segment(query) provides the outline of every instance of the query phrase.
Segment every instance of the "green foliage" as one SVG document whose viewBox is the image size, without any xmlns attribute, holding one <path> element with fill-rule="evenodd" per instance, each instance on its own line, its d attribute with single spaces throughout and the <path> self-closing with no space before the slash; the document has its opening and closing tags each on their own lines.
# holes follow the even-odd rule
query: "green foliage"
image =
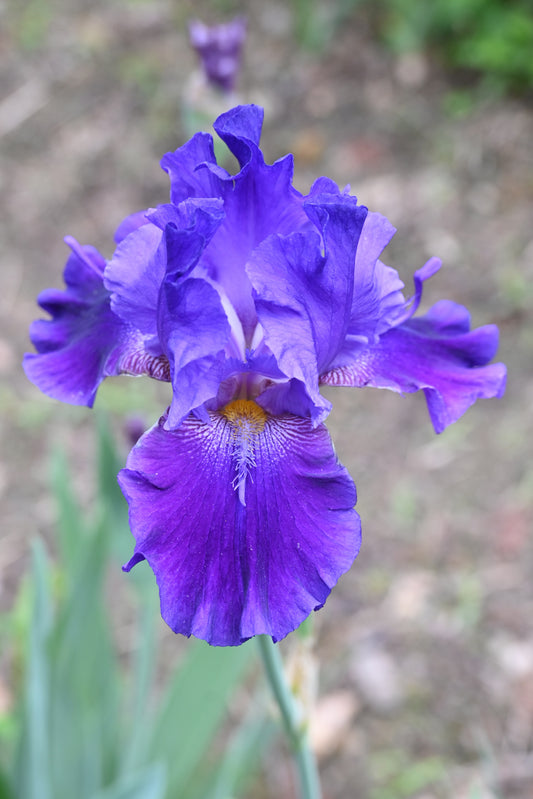
<svg viewBox="0 0 533 799">
<path fill-rule="evenodd" d="M 430 3 L 419 0 L 380 0 L 381 16 L 379 25 L 385 40 L 393 50 L 401 52 L 426 50 L 439 58 L 449 67 L 475 71 L 491 86 L 502 90 L 523 91 L 533 88 L 533 19 L 529 0 L 434 0 Z"/>
<path fill-rule="evenodd" d="M 145 576 L 131 580 L 137 590 L 137 602 L 143 607 L 131 659 L 118 655 L 106 598 L 106 583 L 113 569 L 119 571 L 112 541 L 125 537 L 131 548 L 125 503 L 115 481 L 119 461 L 107 426 L 101 419 L 99 431 L 97 499 L 91 519 L 86 519 L 72 490 L 68 465 L 60 452 L 53 458 L 53 485 L 58 507 L 58 566 L 51 566 L 41 541 L 34 542 L 30 597 L 25 590 L 22 606 L 31 612 L 16 611 L 17 620 L 24 619 L 26 646 L 22 656 L 20 700 L 8 724 L 5 716 L 3 743 L 0 759 L 0 799 L 141 799 L 221 799 L 238 794 L 256 763 L 270 729 L 261 720 L 251 719 L 239 731 L 221 761 L 213 752 L 217 733 L 224 722 L 228 702 L 250 666 L 253 649 L 248 646 L 228 649 L 211 648 L 199 642 L 191 642 L 181 663 L 166 685 L 153 687 L 156 661 L 155 628 L 158 618 L 157 597 L 148 568 L 136 570 Z"/>
<path fill-rule="evenodd" d="M 334 0 L 328 3 L 323 0 L 291 0 L 292 23 L 295 39 L 303 47 L 312 51 L 322 51 L 331 44 L 337 32 L 349 17 L 356 23 L 363 17 L 373 26 L 375 32 L 392 51 L 399 53 L 425 51 L 449 69 L 480 76 L 485 86 L 501 91 L 524 92 L 533 90 L 533 16 L 531 12 L 531 0 L 415 0 Z"/>
<path fill-rule="evenodd" d="M 8 25 L 10 32 L 22 50 L 29 51 L 37 50 L 45 43 L 55 12 L 51 0 L 23 0 L 19 3 L 13 3 L 13 8 L 9 10 L 8 19 Z"/>
<path fill-rule="evenodd" d="M 319 0 L 291 0 L 292 22 L 293 33 L 297 42 L 306 50 L 318 52 L 323 51 L 343 23 L 357 7 L 363 4 L 369 0 L 336 0 L 327 3 Z"/>
<path fill-rule="evenodd" d="M 377 786 L 372 792 L 371 799 L 406 799 L 442 781 L 445 777 L 447 772 L 446 763 L 439 758 L 435 757 L 424 758 L 414 762 L 408 762 L 405 752 L 397 749 L 388 749 L 372 756 L 370 764 Z"/>
</svg>

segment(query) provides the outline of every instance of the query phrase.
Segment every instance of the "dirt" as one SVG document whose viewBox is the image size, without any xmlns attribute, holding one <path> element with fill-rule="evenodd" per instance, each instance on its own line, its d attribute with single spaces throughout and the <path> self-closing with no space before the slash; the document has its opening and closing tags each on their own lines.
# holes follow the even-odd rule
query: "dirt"
<svg viewBox="0 0 533 799">
<path fill-rule="evenodd" d="M 533 544 L 532 540 L 533 340 L 533 112 L 522 99 L 475 97 L 463 113 L 451 113 L 457 86 L 424 55 L 395 59 L 370 34 L 365 18 L 352 13 L 323 50 L 307 52 L 295 40 L 285 5 L 252 1 L 246 5 L 249 33 L 238 96 L 266 107 L 263 149 L 269 162 L 291 150 L 295 155 L 295 186 L 304 191 L 322 173 L 351 188 L 364 204 L 386 215 L 399 230 L 385 257 L 410 287 L 412 273 L 434 254 L 443 257 L 444 269 L 425 286 L 424 309 L 443 296 L 469 306 L 475 326 L 495 321 L 502 331 L 499 358 L 509 366 L 506 398 L 480 402 L 441 436 L 434 435 L 422 395 L 403 397 L 375 390 L 327 390 L 335 406 L 328 423 L 339 456 L 357 482 L 364 537 L 362 552 L 316 619 L 320 690 L 315 733 L 326 799 L 471 798 L 529 799 L 533 794 Z M 39 290 L 60 284 L 67 233 L 111 255 L 113 231 L 125 214 L 166 200 L 168 180 L 158 167 L 159 157 L 186 141 L 180 101 L 197 62 L 187 43 L 186 21 L 193 13 L 209 22 L 219 19 L 217 3 L 92 3 L 51 1 L 32 24 L 15 5 L 2 8 L 0 95 L 0 238 L 2 245 L 0 365 L 1 493 L 0 582 L 2 610 L 8 608 L 27 565 L 29 540 L 38 533 L 52 539 L 54 513 L 49 490 L 49 451 L 58 444 L 67 450 L 81 499 L 90 504 L 93 439 L 92 414 L 47 400 L 25 380 L 20 365 Z M 150 391 L 109 381 L 97 403 L 119 418 L 117 411 L 140 412 L 151 424 L 162 407 Z M 278 767 L 278 750 L 267 756 L 254 796 L 294 796 L 289 767 Z"/>
</svg>

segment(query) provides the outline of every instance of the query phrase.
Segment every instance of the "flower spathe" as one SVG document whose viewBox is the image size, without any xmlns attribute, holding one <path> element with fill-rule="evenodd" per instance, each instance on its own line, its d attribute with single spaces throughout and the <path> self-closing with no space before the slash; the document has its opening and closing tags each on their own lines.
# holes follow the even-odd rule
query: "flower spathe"
<svg viewBox="0 0 533 799">
<path fill-rule="evenodd" d="M 358 204 L 357 199 L 325 177 L 317 180 L 306 197 L 293 188 L 291 155 L 267 166 L 259 147 L 263 111 L 255 106 L 238 106 L 217 119 L 214 128 L 238 160 L 240 169 L 232 176 L 216 163 L 211 135 L 200 133 L 161 161 L 171 183 L 170 202 L 132 215 L 118 227 L 115 252 L 107 263 L 96 251 L 68 240 L 74 250 L 65 269 L 66 292 L 44 292 L 39 301 L 53 318 L 35 323 L 30 332 L 38 353 L 25 356 L 25 372 L 45 393 L 68 402 L 91 404 L 101 381 L 110 374 L 145 374 L 171 383 L 173 397 L 166 413 L 135 445 L 118 479 L 128 502 L 135 549 L 125 571 L 146 558 L 159 584 L 162 616 L 174 631 L 202 638 L 214 645 L 237 645 L 259 633 L 280 640 L 323 604 L 339 577 L 349 569 L 361 545 L 354 483 L 336 457 L 324 422 L 332 406 L 320 393 L 320 385 L 376 386 L 403 393 L 424 390 L 434 428 L 439 433 L 479 398 L 503 395 L 506 367 L 490 363 L 497 349 L 498 329 L 491 325 L 471 330 L 467 309 L 450 301 L 437 302 L 425 315 L 416 315 L 424 284 L 441 265 L 434 257 L 414 274 L 415 295 L 406 301 L 398 274 L 379 259 L 395 231 L 387 219 Z"/>
</svg>

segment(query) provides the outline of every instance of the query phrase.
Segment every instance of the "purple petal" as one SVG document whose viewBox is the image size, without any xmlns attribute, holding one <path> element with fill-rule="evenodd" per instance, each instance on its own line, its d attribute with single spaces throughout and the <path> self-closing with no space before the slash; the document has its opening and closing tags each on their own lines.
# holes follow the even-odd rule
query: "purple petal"
<svg viewBox="0 0 533 799">
<path fill-rule="evenodd" d="M 191 271 L 198 261 L 206 245 L 216 231 L 223 217 L 223 211 L 219 200 L 210 199 L 206 200 L 188 200 L 178 205 L 163 205 L 149 212 L 146 223 L 122 240 L 105 270 L 105 285 L 112 294 L 111 304 L 112 310 L 127 323 L 134 325 L 145 335 L 152 337 L 154 348 L 158 339 L 157 328 L 157 312 L 161 287 L 166 273 L 183 274 Z"/>
<path fill-rule="evenodd" d="M 212 238 L 225 216 L 223 204 L 220 198 L 189 198 L 177 204 L 163 204 L 150 211 L 147 218 L 163 231 L 169 223 L 179 230 L 187 230 L 203 240 L 205 246 Z"/>
<path fill-rule="evenodd" d="M 334 183 L 327 192 L 322 190 L 323 178 L 316 182 L 304 204 L 305 211 L 321 232 L 324 252 L 323 264 L 315 275 L 300 267 L 299 273 L 306 276 L 301 286 L 315 296 L 309 307 L 310 315 L 314 326 L 317 345 L 319 373 L 333 359 L 346 335 L 351 313 L 351 308 L 354 292 L 354 261 L 357 257 L 360 238 L 366 222 L 368 208 L 356 204 L 358 199 L 347 194 L 340 194 Z"/>
<path fill-rule="evenodd" d="M 319 418 L 326 418 L 330 413 L 332 406 L 331 402 L 316 392 L 311 399 L 308 387 L 309 383 L 297 378 L 287 380 L 267 386 L 257 398 L 257 402 L 272 415 L 279 415 L 288 412 L 303 417 L 310 417 L 315 424 Z"/>
<path fill-rule="evenodd" d="M 155 209 L 145 209 L 134 213 L 125 218 L 120 224 L 116 230 L 114 236 L 114 241 L 118 244 L 131 233 L 148 222 L 147 215 Z"/>
<path fill-rule="evenodd" d="M 271 236 L 254 251 L 246 268 L 254 288 L 257 314 L 265 333 L 265 341 L 277 359 L 279 367 L 287 376 L 303 383 L 310 401 L 307 411 L 316 423 L 326 417 L 331 406 L 318 392 L 318 375 L 325 370 L 336 354 L 345 338 L 349 322 L 353 291 L 353 267 L 358 240 L 368 209 L 357 205 L 356 197 L 338 194 L 312 194 L 304 206 L 309 216 L 321 230 L 321 238 L 316 231 L 300 232 L 287 236 Z M 280 386 L 284 403 L 295 397 L 297 404 L 282 409 L 302 413 L 301 392 L 294 393 L 295 387 Z M 275 387 L 262 400 L 275 401 L 276 412 L 280 411 L 280 399 L 274 400 Z"/>
<path fill-rule="evenodd" d="M 162 616 L 174 632 L 199 637 L 214 645 L 238 645 L 256 634 L 269 634 L 276 642 L 296 628 L 312 610 L 320 609 L 340 575 L 349 569 L 360 546 L 360 521 L 354 509 L 356 494 L 352 479 L 337 461 L 325 426 L 312 429 L 309 421 L 293 416 L 269 417 L 250 401 L 250 414 L 234 412 L 234 402 L 221 413 L 211 415 L 211 425 L 189 417 L 177 431 L 167 432 L 161 422 L 145 434 L 129 456 L 127 466 L 118 479 L 129 505 L 131 527 L 136 540 L 135 552 L 125 571 L 146 557 L 159 584 Z"/>
<path fill-rule="evenodd" d="M 173 388 L 173 397 L 168 420 L 169 427 L 176 427 L 190 411 L 207 401 L 216 397 L 222 377 L 224 361 L 224 348 L 230 334 L 230 327 L 218 292 L 203 279 L 187 278 L 176 281 L 170 277 L 163 284 L 158 311 L 159 323 L 159 335 L 169 361 Z"/>
<path fill-rule="evenodd" d="M 290 385 L 283 384 L 270 388 L 261 399 L 270 412 L 277 413 L 287 411 L 313 417 L 314 421 L 319 422 L 328 415 L 332 405 L 319 394 L 318 379 L 318 343 L 315 336 L 312 314 L 316 300 L 312 287 L 316 275 L 315 287 L 319 289 L 319 276 L 324 261 L 320 251 L 320 238 L 315 231 L 307 234 L 297 233 L 287 237 L 272 236 L 257 249 L 246 267 L 255 291 L 255 304 L 259 320 L 265 332 L 265 341 L 277 360 L 279 367 L 291 380 Z M 328 309 L 326 304 L 322 318 L 326 317 Z M 326 295 L 324 299 L 327 304 L 332 299 Z"/>
<path fill-rule="evenodd" d="M 187 142 L 175 151 L 165 154 L 160 162 L 161 168 L 169 174 L 171 185 L 170 199 L 172 203 L 177 204 L 187 199 L 197 197 L 219 197 L 220 180 L 205 168 L 198 169 L 199 165 L 209 163 L 216 166 L 212 135 L 205 133 L 197 133 Z"/>
<path fill-rule="evenodd" d="M 302 207 L 303 197 L 292 187 L 293 165 L 292 156 L 288 156 L 271 165 L 266 165 L 258 145 L 263 118 L 263 110 L 256 105 L 237 107 L 220 116 L 213 127 L 237 158 L 241 168 L 237 175 L 230 175 L 216 165 L 210 136 L 200 133 L 174 153 L 166 155 L 161 163 L 171 178 L 171 201 L 176 204 L 187 197 L 222 198 L 225 218 L 203 255 L 202 266 L 211 279 L 218 282 L 241 320 L 246 338 L 251 339 L 256 322 L 251 285 L 245 271 L 245 265 L 252 251 L 272 233 L 288 234 L 310 223 Z"/>
<path fill-rule="evenodd" d="M 155 338 L 157 334 L 157 306 L 160 287 L 165 274 L 166 262 L 162 231 L 152 223 L 147 223 L 135 230 L 119 243 L 112 258 L 108 263 L 105 272 L 105 286 L 112 295 L 112 309 L 125 323 L 134 325 L 144 334 Z"/>
<path fill-rule="evenodd" d="M 67 242 L 73 250 L 66 264 L 64 278 L 67 287 L 65 291 L 47 290 L 38 297 L 41 307 L 52 315 L 52 320 L 39 320 L 33 323 L 30 330 L 30 337 L 39 354 L 26 354 L 23 364 L 26 374 L 43 392 L 54 398 L 74 404 L 92 405 L 100 382 L 106 377 L 123 371 L 148 372 L 165 380 L 165 362 L 151 356 L 145 352 L 142 338 L 138 331 L 126 324 L 112 312 L 110 305 L 110 295 L 103 283 L 104 258 L 93 248 L 80 246 L 74 239 L 68 238 Z"/>
<path fill-rule="evenodd" d="M 506 369 L 502 363 L 486 365 L 495 355 L 498 344 L 498 329 L 492 324 L 470 331 L 470 319 L 467 309 L 450 301 L 441 301 L 432 307 L 426 315 L 408 321 L 384 334 L 374 346 L 368 346 L 354 342 L 339 355 L 332 370 L 321 377 L 321 382 L 329 385 L 372 386 L 408 393 L 424 389 L 431 419 L 437 434 L 457 420 L 478 398 L 502 397 L 505 389 Z"/>
<path fill-rule="evenodd" d="M 396 311 L 390 314 L 389 326 L 398 326 L 412 317 L 416 312 L 421 302 L 424 282 L 435 275 L 440 269 L 442 265 L 441 259 L 432 256 L 420 269 L 415 271 L 413 278 L 415 289 L 414 295 L 405 303 L 403 308 L 398 307 Z M 469 320 L 466 329 L 469 330 Z"/>
<path fill-rule="evenodd" d="M 220 283 L 242 322 L 246 337 L 252 335 L 257 320 L 252 295 L 252 288 L 245 267 L 254 249 L 273 233 L 287 234 L 309 224 L 302 206 L 302 198 L 291 186 L 293 170 L 292 157 L 287 157 L 270 166 L 264 164 L 260 150 L 254 150 L 254 169 L 244 170 L 225 184 L 224 207 L 226 217 L 204 254 L 203 263 L 212 279 Z"/>
<path fill-rule="evenodd" d="M 251 104 L 237 106 L 220 115 L 213 124 L 214 129 L 219 137 L 223 140 L 240 163 L 241 169 L 250 163 L 253 158 L 254 152 L 259 145 L 264 116 L 264 110 L 259 106 Z"/>
<path fill-rule="evenodd" d="M 348 333 L 361 339 L 372 340 L 391 325 L 391 316 L 397 315 L 398 308 L 403 309 L 405 302 L 402 292 L 404 286 L 396 271 L 386 266 L 380 261 L 379 257 L 394 235 L 395 229 L 386 218 L 376 213 L 369 213 L 365 221 L 358 245 L 355 261 L 353 298 Z"/>
<path fill-rule="evenodd" d="M 376 213 L 368 213 L 359 241 L 355 261 L 353 298 L 348 329 L 349 346 L 353 346 L 354 340 L 369 344 L 375 343 L 382 334 L 413 316 L 419 306 L 424 281 L 435 274 L 441 266 L 441 260 L 433 258 L 414 274 L 415 295 L 406 302 L 402 292 L 404 285 L 397 272 L 380 261 L 379 257 L 394 235 L 395 229 L 385 217 Z"/>
</svg>

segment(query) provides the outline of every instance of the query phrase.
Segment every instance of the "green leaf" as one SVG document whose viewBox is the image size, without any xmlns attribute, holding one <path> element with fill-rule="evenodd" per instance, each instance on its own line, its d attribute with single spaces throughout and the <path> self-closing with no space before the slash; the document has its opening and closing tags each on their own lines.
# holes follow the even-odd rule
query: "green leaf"
<svg viewBox="0 0 533 799">
<path fill-rule="evenodd" d="M 237 730 L 225 751 L 221 762 L 217 763 L 213 771 L 210 788 L 201 792 L 197 799 L 225 799 L 236 796 L 242 792 L 258 767 L 260 758 L 273 734 L 277 731 L 277 725 L 272 722 L 268 722 L 263 719 L 252 719 L 244 721 Z"/>
<path fill-rule="evenodd" d="M 47 646 L 52 620 L 49 573 L 43 546 L 38 540 L 33 543 L 33 580 L 34 588 L 32 618 L 29 634 L 27 672 L 26 677 L 23 728 L 15 773 L 16 794 L 25 799 L 55 799 L 50 776 L 49 737 L 49 664 Z"/>
<path fill-rule="evenodd" d="M 112 640 L 108 615 L 103 605 L 103 580 L 107 563 L 109 531 L 103 519 L 82 543 L 77 568 L 72 576 L 71 588 L 64 598 L 54 632 L 51 651 L 53 664 L 52 703 L 51 754 L 55 791 L 54 799 L 68 799 L 72 796 L 82 799 L 98 789 L 113 774 L 117 757 L 119 706 L 121 678 Z"/>
<path fill-rule="evenodd" d="M 104 523 L 100 523 L 92 533 L 81 542 L 78 567 L 71 575 L 71 589 L 64 598 L 57 629 L 56 644 L 58 657 L 68 659 L 77 658 L 80 648 L 99 650 L 99 640 L 87 642 L 87 631 L 93 632 L 94 607 L 98 606 L 102 591 L 103 578 L 107 561 L 107 540 L 109 533 Z"/>
<path fill-rule="evenodd" d="M 124 464 L 117 451 L 107 418 L 104 414 L 100 413 L 98 417 L 98 447 L 97 451 L 98 455 L 97 465 L 98 493 L 99 498 L 107 503 L 112 511 L 123 517 L 126 506 L 126 502 L 117 481 L 117 474 Z"/>
<path fill-rule="evenodd" d="M 0 799 L 16 799 L 11 789 L 9 781 L 4 771 L 0 769 Z"/>
<path fill-rule="evenodd" d="M 165 771 L 162 765 L 158 763 L 140 772 L 126 775 L 120 778 L 114 783 L 103 790 L 99 791 L 92 796 L 91 799 L 164 799 L 166 786 Z"/>
<path fill-rule="evenodd" d="M 213 737 L 223 720 L 230 695 L 240 682 L 252 659 L 254 649 L 246 644 L 233 648 L 216 648 L 195 640 L 161 702 L 161 712 L 154 724 L 149 751 L 152 757 L 162 757 L 169 765 L 169 797 L 185 796 L 190 787 L 190 778 L 201 763 L 205 760 Z"/>
<path fill-rule="evenodd" d="M 148 713 L 148 700 L 150 695 L 151 681 L 154 669 L 156 648 L 155 635 L 155 618 L 154 609 L 151 603 L 143 609 L 140 626 L 139 644 L 134 664 L 134 698 L 132 702 L 133 710 L 130 729 L 131 733 L 129 740 L 125 742 L 122 763 L 122 770 L 128 771 L 141 761 L 142 756 L 146 750 L 147 728 L 146 720 Z"/>
<path fill-rule="evenodd" d="M 87 532 L 82 513 L 72 488 L 68 464 L 63 451 L 55 450 L 52 455 L 51 465 L 52 487 L 58 514 L 56 529 L 61 559 L 67 573 L 76 567 L 82 543 Z"/>
</svg>

